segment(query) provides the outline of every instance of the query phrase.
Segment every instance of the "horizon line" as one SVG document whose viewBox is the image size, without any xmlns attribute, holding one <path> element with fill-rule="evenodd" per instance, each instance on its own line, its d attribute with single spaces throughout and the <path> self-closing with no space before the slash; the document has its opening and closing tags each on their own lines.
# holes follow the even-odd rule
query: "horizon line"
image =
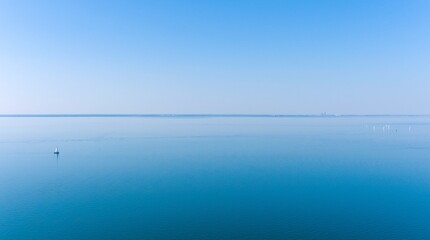
<svg viewBox="0 0 430 240">
<path fill-rule="evenodd" d="M 324 113 L 320 114 L 115 114 L 110 113 L 106 114 L 0 114 L 1 118 L 21 118 L 32 117 L 49 117 L 68 118 L 79 117 L 83 118 L 88 117 L 127 117 L 156 118 L 193 117 L 247 117 L 288 118 L 304 118 L 308 117 L 319 118 L 331 118 L 354 117 L 430 117 L 430 114 L 328 114 Z"/>
</svg>

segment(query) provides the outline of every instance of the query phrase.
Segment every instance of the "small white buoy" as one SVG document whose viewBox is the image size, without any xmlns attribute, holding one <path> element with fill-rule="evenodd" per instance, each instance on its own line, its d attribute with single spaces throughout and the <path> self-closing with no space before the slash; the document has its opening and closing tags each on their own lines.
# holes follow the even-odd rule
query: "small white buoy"
<svg viewBox="0 0 430 240">
<path fill-rule="evenodd" d="M 59 153 L 59 149 L 57 148 L 59 147 L 55 148 L 54 154 L 58 155 Z"/>
</svg>

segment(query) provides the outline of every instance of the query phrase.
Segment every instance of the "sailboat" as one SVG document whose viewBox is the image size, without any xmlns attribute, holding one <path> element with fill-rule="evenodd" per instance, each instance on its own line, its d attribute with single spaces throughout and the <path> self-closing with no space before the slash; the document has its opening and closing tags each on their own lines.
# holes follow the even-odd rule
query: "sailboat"
<svg viewBox="0 0 430 240">
<path fill-rule="evenodd" d="M 55 147 L 54 154 L 58 155 L 59 153 L 58 146 L 56 149 Z"/>
</svg>

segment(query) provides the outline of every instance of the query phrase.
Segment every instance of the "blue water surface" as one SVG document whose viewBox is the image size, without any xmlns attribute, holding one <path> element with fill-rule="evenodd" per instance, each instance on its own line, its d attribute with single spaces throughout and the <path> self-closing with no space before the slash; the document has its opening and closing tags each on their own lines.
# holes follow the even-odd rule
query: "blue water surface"
<svg viewBox="0 0 430 240">
<path fill-rule="evenodd" d="M 187 239 L 430 239 L 430 117 L 293 117 L 192 117 L 98 117 L 55 118 L 49 117 L 18 117 L 0 118 L 0 239 Z M 52 153 L 57 146 L 61 150 L 58 157 Z"/>
</svg>

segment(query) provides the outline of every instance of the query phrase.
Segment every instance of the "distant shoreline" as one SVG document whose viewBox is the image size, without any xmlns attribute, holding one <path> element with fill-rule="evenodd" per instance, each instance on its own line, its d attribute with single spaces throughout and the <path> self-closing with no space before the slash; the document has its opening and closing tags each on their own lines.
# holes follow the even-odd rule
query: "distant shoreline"
<svg viewBox="0 0 430 240">
<path fill-rule="evenodd" d="M 364 114 L 362 115 L 354 114 L 286 114 L 0 114 L 0 118 L 101 118 L 105 117 L 118 118 L 349 118 L 372 117 L 430 117 L 430 114 Z"/>
</svg>

